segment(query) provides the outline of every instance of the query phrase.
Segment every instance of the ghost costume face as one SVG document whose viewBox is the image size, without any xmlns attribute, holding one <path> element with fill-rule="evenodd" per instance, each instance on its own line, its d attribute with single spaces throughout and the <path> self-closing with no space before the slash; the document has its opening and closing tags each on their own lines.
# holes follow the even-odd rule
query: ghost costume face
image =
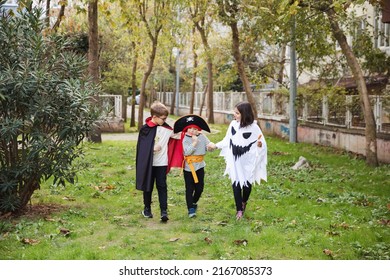
<svg viewBox="0 0 390 280">
<path fill-rule="evenodd" d="M 232 182 L 232 184 L 240 185 L 242 187 L 247 185 L 248 181 L 251 185 L 255 182 L 260 184 L 261 180 L 267 181 L 266 163 L 267 165 L 267 148 L 265 140 L 261 130 L 256 122 L 246 127 L 241 128 L 239 121 L 233 120 L 228 129 L 225 138 L 220 142 L 216 146 L 222 150 L 220 155 L 224 157 L 226 162 L 226 167 L 224 175 L 228 175 Z M 258 139 L 262 143 L 261 147 L 258 147 Z"/>
</svg>

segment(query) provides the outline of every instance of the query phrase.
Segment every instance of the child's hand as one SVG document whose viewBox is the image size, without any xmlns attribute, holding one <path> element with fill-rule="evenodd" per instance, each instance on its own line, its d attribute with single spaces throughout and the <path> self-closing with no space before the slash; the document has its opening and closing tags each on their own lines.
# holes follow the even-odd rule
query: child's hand
<svg viewBox="0 0 390 280">
<path fill-rule="evenodd" d="M 207 151 L 212 151 L 216 149 L 216 145 L 212 142 L 211 141 L 208 145 L 207 143 L 206 149 L 207 147 Z"/>
<path fill-rule="evenodd" d="M 198 140 L 199 141 L 197 136 L 195 135 L 193 135 L 192 138 L 192 144 L 194 147 L 198 144 Z"/>
<path fill-rule="evenodd" d="M 261 139 L 262 135 L 259 135 L 257 142 L 257 146 L 261 148 L 262 146 L 262 144 Z"/>
</svg>

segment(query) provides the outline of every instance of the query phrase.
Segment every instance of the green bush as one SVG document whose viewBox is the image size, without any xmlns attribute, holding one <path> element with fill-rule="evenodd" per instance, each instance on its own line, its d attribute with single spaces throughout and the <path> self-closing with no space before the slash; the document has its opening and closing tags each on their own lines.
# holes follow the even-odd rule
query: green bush
<svg viewBox="0 0 390 280">
<path fill-rule="evenodd" d="M 11 211 L 15 212 L 21 209 L 27 204 L 35 190 L 39 188 L 41 182 L 53 176 L 55 182 L 64 185 L 66 181 L 73 182 L 76 174 L 72 162 L 83 153 L 80 144 L 95 122 L 95 114 L 90 102 L 92 94 L 97 94 L 97 89 L 88 80 L 86 75 L 87 63 L 86 59 L 70 50 L 69 43 L 64 37 L 53 34 L 45 34 L 44 14 L 41 9 L 23 9 L 18 15 L 5 15 L 0 18 L 0 171 L 0 212 Z"/>
</svg>

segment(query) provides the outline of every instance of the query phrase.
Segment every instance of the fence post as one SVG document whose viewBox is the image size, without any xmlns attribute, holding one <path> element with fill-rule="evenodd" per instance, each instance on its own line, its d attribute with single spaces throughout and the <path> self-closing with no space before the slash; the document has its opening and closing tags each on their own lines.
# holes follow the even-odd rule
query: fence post
<svg viewBox="0 0 390 280">
<path fill-rule="evenodd" d="M 352 96 L 348 95 L 347 97 L 346 95 L 346 111 L 345 124 L 347 128 L 351 128 L 352 124 L 352 114 L 351 110 L 352 102 Z"/>
<path fill-rule="evenodd" d="M 328 105 L 328 98 L 327 96 L 323 96 L 322 105 L 322 113 L 323 123 L 324 125 L 328 123 L 329 108 Z"/>
<path fill-rule="evenodd" d="M 115 116 L 121 118 L 122 118 L 122 95 L 116 95 L 115 98 Z"/>
<path fill-rule="evenodd" d="M 376 121 L 376 128 L 379 133 L 382 129 L 382 113 L 381 115 L 382 109 L 382 102 L 380 98 L 380 96 L 375 96 L 374 111 L 374 117 Z"/>
<path fill-rule="evenodd" d="M 308 103 L 305 99 L 304 102 L 304 104 L 302 113 L 302 117 L 304 121 L 307 121 L 308 115 Z"/>
</svg>

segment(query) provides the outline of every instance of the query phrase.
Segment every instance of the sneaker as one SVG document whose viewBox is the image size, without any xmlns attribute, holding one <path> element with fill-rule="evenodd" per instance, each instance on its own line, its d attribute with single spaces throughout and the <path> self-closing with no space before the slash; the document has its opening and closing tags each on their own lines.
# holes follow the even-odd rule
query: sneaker
<svg viewBox="0 0 390 280">
<path fill-rule="evenodd" d="M 188 214 L 189 218 L 192 218 L 196 216 L 196 208 L 191 208 L 188 210 Z"/>
<path fill-rule="evenodd" d="M 243 217 L 243 211 L 237 211 L 236 215 L 236 219 L 239 220 Z"/>
<path fill-rule="evenodd" d="M 146 207 L 145 207 L 143 211 L 141 212 L 144 217 L 147 218 L 153 218 L 153 216 L 150 208 Z"/>
<path fill-rule="evenodd" d="M 162 210 L 161 213 L 161 221 L 163 222 L 167 222 L 169 220 L 168 215 L 166 210 Z"/>
</svg>

